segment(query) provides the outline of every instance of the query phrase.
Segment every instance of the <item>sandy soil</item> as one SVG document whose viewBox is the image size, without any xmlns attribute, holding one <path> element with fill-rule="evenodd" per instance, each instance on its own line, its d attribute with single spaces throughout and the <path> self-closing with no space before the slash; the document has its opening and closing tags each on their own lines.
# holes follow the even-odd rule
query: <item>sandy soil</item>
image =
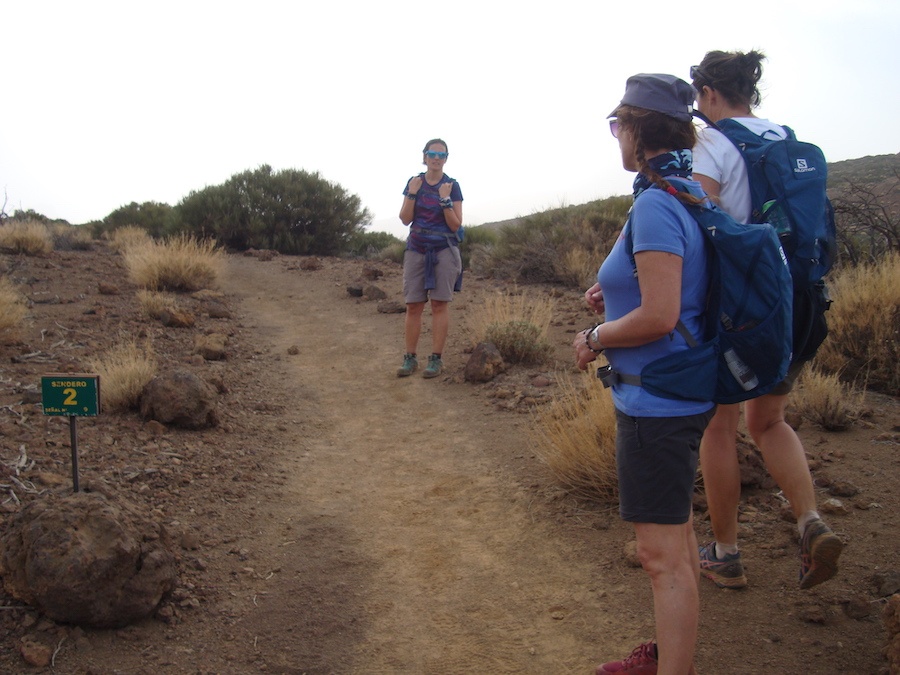
<svg viewBox="0 0 900 675">
<path fill-rule="evenodd" d="M 46 417 L 27 395 L 45 372 L 85 371 L 89 359 L 123 336 L 147 337 L 164 365 L 185 365 L 219 386 L 221 425 L 210 431 L 159 430 L 132 413 L 108 413 L 79 421 L 82 482 L 101 481 L 159 518 L 179 541 L 179 586 L 155 617 L 118 631 L 58 625 L 6 596 L 0 609 L 0 672 L 111 673 L 591 673 L 596 663 L 623 655 L 653 635 L 650 584 L 623 552 L 632 535 L 612 504 L 590 503 L 572 497 L 557 485 L 529 443 L 530 402 L 552 394 L 559 371 L 570 370 L 571 334 L 591 321 L 577 291 L 530 287 L 526 292 L 554 294 L 556 359 L 543 368 L 517 369 L 489 386 L 463 383 L 468 318 L 497 283 L 470 277 L 455 304 L 445 374 L 433 380 L 394 377 L 402 352 L 402 314 L 379 314 L 376 303 L 347 294 L 366 264 L 325 258 L 319 270 L 303 270 L 295 258 L 230 256 L 222 290 L 233 319 L 211 319 L 197 300 L 182 299 L 198 318 L 192 329 L 165 328 L 141 316 L 119 256 L 102 247 L 90 252 L 58 252 L 46 259 L 0 257 L 0 267 L 35 301 L 22 339 L 0 346 L 0 458 L 9 474 L 24 448 L 32 464 L 17 476 L 32 492 L 4 479 L 0 499 L 7 515 L 48 489 L 63 490 L 70 469 L 67 427 L 62 418 Z M 806 424 L 801 431 L 818 483 L 850 482 L 860 494 L 841 498 L 847 513 L 827 516 L 847 545 L 837 578 L 811 591 L 798 591 L 795 527 L 784 519 L 777 489 L 747 490 L 742 513 L 742 542 L 750 588 L 723 592 L 704 580 L 697 670 L 704 673 L 886 673 L 881 599 L 874 578 L 898 567 L 897 479 L 900 409 L 897 399 L 871 397 L 872 415 L 848 432 L 831 435 Z M 229 334 L 228 360 L 208 363 L 192 352 L 194 334 L 213 331 Z M 19 653 L 23 638 L 44 642 L 54 653 L 52 667 L 29 667 Z M 400 301 L 400 267 L 379 263 L 385 276 L 374 283 Z M 547 375 L 552 385 L 538 390 L 529 384 L 536 375 Z M 696 514 L 699 537 L 710 536 L 702 510 Z M 99 293 L 99 281 L 116 286 L 117 293 Z"/>
</svg>

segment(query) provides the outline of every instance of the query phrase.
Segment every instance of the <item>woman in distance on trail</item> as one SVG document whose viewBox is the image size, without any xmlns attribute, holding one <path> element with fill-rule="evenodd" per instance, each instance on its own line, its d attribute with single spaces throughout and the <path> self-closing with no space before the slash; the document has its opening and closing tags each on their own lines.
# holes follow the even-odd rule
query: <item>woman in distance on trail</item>
<svg viewBox="0 0 900 675">
<path fill-rule="evenodd" d="M 798 525 L 801 557 L 800 589 L 808 589 L 829 579 L 837 572 L 837 562 L 843 543 L 819 517 L 813 485 L 804 449 L 797 434 L 784 418 L 789 393 L 805 362 L 812 358 L 824 334 L 811 328 L 811 302 L 818 302 L 812 292 L 794 293 L 794 357 L 785 379 L 768 394 L 745 402 L 744 409 L 748 430 L 760 450 L 767 468 L 787 497 Z M 747 585 L 737 541 L 739 504 L 741 487 L 736 438 L 741 411 L 739 404 L 720 405 L 703 438 L 700 454 L 711 524 L 715 539 L 700 550 L 701 573 L 722 588 L 741 588 Z M 781 126 L 755 116 L 752 110 L 761 102 L 757 84 L 761 78 L 763 54 L 754 50 L 747 53 L 712 51 L 706 54 L 700 65 L 690 68 L 699 111 L 714 123 L 729 117 L 754 133 L 774 140 L 786 138 L 787 133 Z M 709 196 L 738 222 L 751 223 L 751 191 L 745 161 L 735 145 L 722 133 L 712 126 L 700 130 L 694 157 L 695 177 Z M 820 337 L 811 343 L 801 344 L 803 335 L 813 340 L 814 334 Z"/>
<path fill-rule="evenodd" d="M 689 348 L 676 327 L 679 319 L 693 335 L 702 334 L 703 312 L 709 281 L 704 239 L 700 228 L 681 203 L 701 204 L 706 196 L 692 178 L 691 150 L 696 138 L 691 112 L 694 93 L 689 84 L 669 74 L 638 74 L 628 79 L 624 98 L 611 115 L 610 128 L 619 145 L 624 169 L 638 173 L 634 183 L 634 203 L 621 235 L 598 271 L 598 282 L 585 292 L 586 303 L 598 314 L 605 313 L 606 322 L 575 335 L 576 365 L 583 370 L 603 351 L 616 371 L 634 373 L 661 356 Z M 617 420 L 616 453 L 621 518 L 633 523 L 641 565 L 649 577 L 653 591 L 656 640 L 638 646 L 626 659 L 599 665 L 597 675 L 661 673 L 684 675 L 692 672 L 699 617 L 698 547 L 692 524 L 692 499 L 700 438 L 715 409 L 711 402 L 664 399 L 651 394 L 639 386 L 617 382 L 611 385 Z M 686 187 L 689 193 L 680 192 L 675 186 Z"/>
<path fill-rule="evenodd" d="M 403 266 L 403 289 L 406 306 L 405 325 L 405 352 L 402 365 L 397 372 L 398 377 L 409 376 L 418 369 L 417 350 L 426 302 L 430 299 L 432 318 L 432 353 L 423 372 L 425 378 L 435 378 L 442 370 L 442 354 L 449 331 L 449 306 L 455 290 L 459 290 L 461 282 L 462 262 L 459 250 L 459 235 L 462 222 L 462 194 L 458 183 L 444 173 L 443 169 L 449 155 L 447 143 L 439 138 L 427 142 L 423 150 L 423 162 L 427 170 L 409 179 L 403 191 L 404 198 L 399 216 L 403 224 L 410 226 Z"/>
</svg>

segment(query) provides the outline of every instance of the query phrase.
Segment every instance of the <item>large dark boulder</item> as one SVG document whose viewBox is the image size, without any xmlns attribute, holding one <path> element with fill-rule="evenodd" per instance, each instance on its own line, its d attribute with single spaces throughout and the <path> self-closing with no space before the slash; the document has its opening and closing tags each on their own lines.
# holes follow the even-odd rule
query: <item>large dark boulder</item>
<svg viewBox="0 0 900 675">
<path fill-rule="evenodd" d="M 119 627 L 147 617 L 153 613 L 164 596 L 174 588 L 176 575 L 175 558 L 167 533 L 163 526 L 140 515 L 136 508 L 123 502 L 116 502 L 98 493 L 80 492 L 61 494 L 50 494 L 44 499 L 30 503 L 11 519 L 0 540 L 0 573 L 6 593 L 36 608 L 55 621 L 97 627 Z"/>
<path fill-rule="evenodd" d="M 216 410 L 216 391 L 211 385 L 189 371 L 182 369 L 178 369 L 157 375 L 146 386 L 141 395 L 141 415 L 148 420 L 153 420 L 169 425 L 191 429 L 200 429 L 215 426 L 218 422 Z"/>
<path fill-rule="evenodd" d="M 506 365 L 499 350 L 493 343 L 484 342 L 478 344 L 473 351 L 466 365 L 464 375 L 465 381 L 470 382 L 482 383 L 490 381 L 506 370 Z"/>
</svg>

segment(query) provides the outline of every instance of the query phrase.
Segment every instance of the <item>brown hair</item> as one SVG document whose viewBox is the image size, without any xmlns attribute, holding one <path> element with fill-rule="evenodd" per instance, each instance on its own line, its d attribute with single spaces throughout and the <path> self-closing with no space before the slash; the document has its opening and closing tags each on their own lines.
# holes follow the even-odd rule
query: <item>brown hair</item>
<svg viewBox="0 0 900 675">
<path fill-rule="evenodd" d="M 616 111 L 616 117 L 620 127 L 624 127 L 633 139 L 635 155 L 640 171 L 651 183 L 675 196 L 680 201 L 691 204 L 701 204 L 703 200 L 675 189 L 671 184 L 650 167 L 645 154 L 647 149 L 671 148 L 676 149 L 692 149 L 696 141 L 696 130 L 692 121 L 680 121 L 666 114 L 632 106 L 622 105 Z"/>
<path fill-rule="evenodd" d="M 701 92 L 703 86 L 708 86 L 721 94 L 733 106 L 745 105 L 749 107 L 757 107 L 761 101 L 758 83 L 762 76 L 762 62 L 767 57 L 761 52 L 753 50 L 746 53 L 738 52 L 710 51 L 704 57 L 699 66 L 695 68 L 692 74 L 694 88 Z"/>
</svg>

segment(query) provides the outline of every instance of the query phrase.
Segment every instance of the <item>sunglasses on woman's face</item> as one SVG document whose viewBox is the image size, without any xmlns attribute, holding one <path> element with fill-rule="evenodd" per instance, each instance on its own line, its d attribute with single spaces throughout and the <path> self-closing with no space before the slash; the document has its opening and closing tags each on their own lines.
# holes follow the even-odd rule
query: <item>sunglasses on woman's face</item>
<svg viewBox="0 0 900 675">
<path fill-rule="evenodd" d="M 448 155 L 448 152 L 426 151 L 425 154 L 429 159 L 446 159 Z"/>
<path fill-rule="evenodd" d="M 614 138 L 618 138 L 618 134 L 619 130 L 618 121 L 617 119 L 609 119 L 610 132 Z"/>
</svg>

